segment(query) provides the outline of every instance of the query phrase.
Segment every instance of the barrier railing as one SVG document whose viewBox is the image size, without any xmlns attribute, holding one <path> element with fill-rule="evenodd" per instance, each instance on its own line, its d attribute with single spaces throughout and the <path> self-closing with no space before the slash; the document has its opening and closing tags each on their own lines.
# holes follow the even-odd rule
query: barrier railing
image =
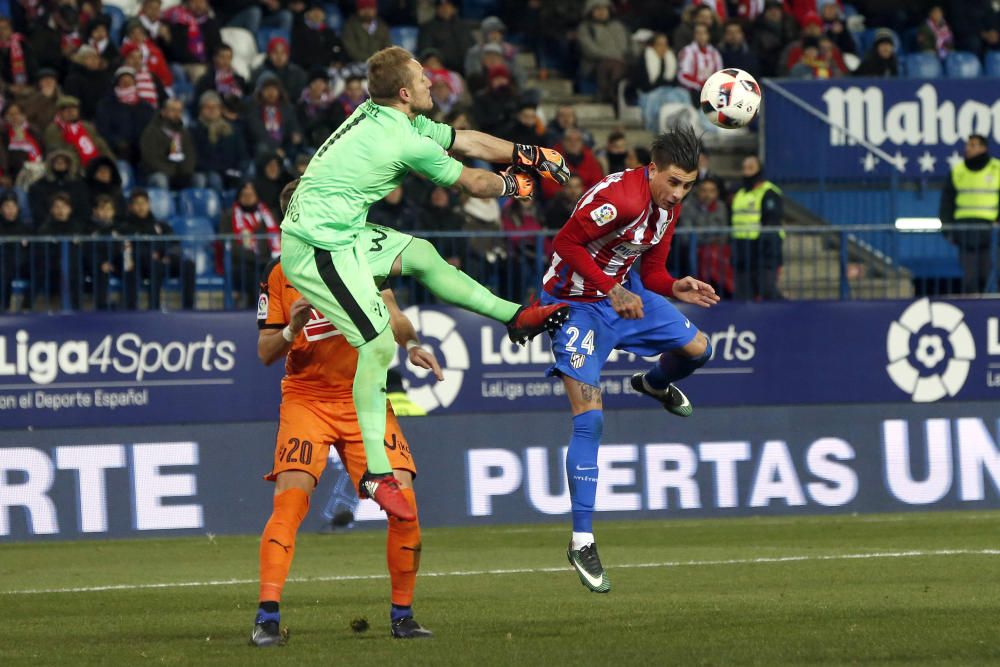
<svg viewBox="0 0 1000 667">
<path fill-rule="evenodd" d="M 890 225 L 839 225 L 833 226 L 766 228 L 758 239 L 733 239 L 731 228 L 679 228 L 676 233 L 667 266 L 674 276 L 693 275 L 712 284 L 726 297 L 738 300 L 908 298 L 915 296 L 998 292 L 998 226 L 967 225 L 950 227 L 944 233 L 901 231 Z M 0 311 L 40 311 L 170 309 L 226 310 L 256 306 L 260 274 L 272 257 L 265 237 L 248 240 L 234 235 L 202 236 L 67 237 L 62 236 L 0 237 Z M 522 301 L 538 289 L 550 257 L 553 231 L 537 232 L 429 232 L 419 234 L 434 243 L 442 257 L 506 299 Z M 399 278 L 391 282 L 405 304 L 435 303 L 435 297 L 411 279 Z"/>
</svg>

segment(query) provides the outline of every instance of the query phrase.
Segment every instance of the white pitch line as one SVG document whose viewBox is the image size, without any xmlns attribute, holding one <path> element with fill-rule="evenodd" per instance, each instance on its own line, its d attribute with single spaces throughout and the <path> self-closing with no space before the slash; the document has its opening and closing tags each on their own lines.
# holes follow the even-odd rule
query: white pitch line
<svg viewBox="0 0 1000 667">
<path fill-rule="evenodd" d="M 769 564 L 797 562 L 953 556 L 967 555 L 988 556 L 1000 556 L 1000 549 L 946 549 L 944 550 L 857 553 L 846 554 L 786 556 L 738 559 L 673 561 L 613 565 L 609 570 L 650 568 Z M 246 585 L 258 583 L 258 579 L 230 579 L 195 582 L 179 582 L 136 584 L 124 584 L 88 587 L 44 589 L 29 589 L 0 591 L 4 595 L 23 595 L 69 593 L 84 593 L 127 590 L 139 590 L 212 586 Z M 420 572 L 419 577 L 453 577 L 522 574 L 533 574 L 563 572 L 572 569 L 565 566 L 559 567 L 502 569 L 435 572 Z M 388 574 L 371 574 L 367 575 L 336 575 L 312 577 L 288 578 L 287 583 L 331 582 L 388 579 Z"/>
</svg>

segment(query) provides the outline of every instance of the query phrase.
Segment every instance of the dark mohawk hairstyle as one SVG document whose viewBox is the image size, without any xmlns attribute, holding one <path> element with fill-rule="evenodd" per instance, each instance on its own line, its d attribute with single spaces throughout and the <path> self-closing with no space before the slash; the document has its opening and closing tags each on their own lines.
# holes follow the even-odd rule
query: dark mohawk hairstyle
<svg viewBox="0 0 1000 667">
<path fill-rule="evenodd" d="M 690 126 L 685 125 L 673 128 L 658 136 L 654 141 L 651 148 L 652 161 L 658 169 L 664 169 L 672 165 L 686 171 L 697 171 L 701 145 L 700 139 Z"/>
</svg>

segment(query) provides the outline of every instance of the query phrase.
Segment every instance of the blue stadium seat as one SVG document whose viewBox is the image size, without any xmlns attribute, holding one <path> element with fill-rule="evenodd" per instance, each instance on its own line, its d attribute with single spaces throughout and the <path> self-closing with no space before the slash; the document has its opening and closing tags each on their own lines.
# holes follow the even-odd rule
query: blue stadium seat
<svg viewBox="0 0 1000 667">
<path fill-rule="evenodd" d="M 390 37 L 393 44 L 404 48 L 410 52 L 416 55 L 419 33 L 419 29 L 415 26 L 397 26 L 390 28 Z"/>
<path fill-rule="evenodd" d="M 337 4 L 333 3 L 326 3 L 324 6 L 326 17 L 327 25 L 330 29 L 335 31 L 339 35 L 343 25 L 343 16 Z"/>
<path fill-rule="evenodd" d="M 494 15 L 498 14 L 500 9 L 498 0 L 462 0 L 461 5 L 461 16 L 468 20 L 480 20 L 490 15 Z"/>
<path fill-rule="evenodd" d="M 913 53 L 905 56 L 903 60 L 906 78 L 927 79 L 939 78 L 943 75 L 941 61 L 935 54 L 927 52 Z"/>
<path fill-rule="evenodd" d="M 290 42 L 290 33 L 280 28 L 270 27 L 260 27 L 257 36 L 258 49 L 260 53 L 266 53 L 267 47 L 270 40 L 274 37 L 280 37 L 285 38 L 286 42 Z"/>
<path fill-rule="evenodd" d="M 985 57 L 985 75 L 991 77 L 1000 77 L 1000 51 L 988 51 Z"/>
<path fill-rule="evenodd" d="M 110 21 L 109 31 L 112 42 L 119 45 L 121 41 L 121 33 L 126 21 L 125 15 L 122 9 L 113 5 L 104 5 L 102 9 L 104 14 L 109 17 Z"/>
<path fill-rule="evenodd" d="M 182 191 L 178 194 L 180 214 L 184 216 L 201 217 L 216 219 L 221 215 L 221 201 L 217 192 L 207 188 L 189 188 Z"/>
<path fill-rule="evenodd" d="M 945 60 L 945 73 L 950 78 L 976 78 L 980 76 L 982 71 L 982 67 L 978 58 L 972 53 L 959 51 L 955 51 L 948 54 Z"/>
<path fill-rule="evenodd" d="M 10 0 L 0 0 L 0 16 L 11 17 Z"/>
<path fill-rule="evenodd" d="M 151 211 L 155 218 L 161 220 L 165 220 L 174 216 L 175 212 L 175 205 L 174 200 L 170 191 L 159 188 L 148 188 Z"/>
<path fill-rule="evenodd" d="M 186 239 L 181 242 L 182 251 L 186 259 L 192 259 L 195 263 L 199 287 L 221 286 L 223 279 L 215 274 L 214 248 L 211 240 L 216 231 L 215 226 L 211 220 L 205 217 L 193 216 L 178 216 L 169 220 L 175 234 L 183 236 L 195 234 L 196 238 Z"/>
<path fill-rule="evenodd" d="M 116 165 L 122 180 L 122 189 L 124 193 L 128 194 L 136 184 L 135 174 L 131 163 L 125 160 L 117 160 Z"/>
</svg>

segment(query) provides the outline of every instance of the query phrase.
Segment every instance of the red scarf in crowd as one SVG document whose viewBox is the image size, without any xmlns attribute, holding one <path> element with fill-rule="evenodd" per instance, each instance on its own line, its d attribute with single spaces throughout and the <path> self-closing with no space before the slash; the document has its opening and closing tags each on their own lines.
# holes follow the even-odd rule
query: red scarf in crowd
<svg viewBox="0 0 1000 667">
<path fill-rule="evenodd" d="M 939 25 L 934 23 L 930 18 L 926 22 L 935 37 L 935 50 L 940 58 L 944 58 L 952 46 L 953 37 L 950 29 L 947 23 L 943 22 Z"/>
<path fill-rule="evenodd" d="M 243 92 L 235 77 L 234 70 L 230 69 L 225 71 L 221 70 L 216 70 L 215 75 L 215 88 L 217 93 L 223 97 L 230 96 L 242 97 Z"/>
<path fill-rule="evenodd" d="M 245 233 L 256 234 L 262 226 L 266 232 L 272 256 L 276 258 L 280 253 L 280 229 L 269 209 L 264 203 L 260 202 L 252 211 L 245 211 L 238 203 L 233 205 L 232 223 L 233 233 L 240 235 Z"/>
<path fill-rule="evenodd" d="M 128 105 L 134 105 L 139 102 L 140 98 L 137 88 L 134 84 L 133 86 L 123 87 L 115 87 L 114 90 L 116 97 L 121 103 Z"/>
<path fill-rule="evenodd" d="M 275 105 L 264 105 L 261 109 L 261 114 L 265 129 L 270 136 L 276 141 L 280 142 L 282 139 L 282 114 L 279 106 Z"/>
<path fill-rule="evenodd" d="M 147 71 L 138 71 L 135 76 L 137 93 L 140 99 L 147 103 L 155 109 L 158 108 L 159 103 L 158 92 L 156 85 L 151 74 Z"/>
<path fill-rule="evenodd" d="M 28 155 L 27 161 L 34 163 L 41 162 L 43 158 L 42 150 L 40 144 L 32 134 L 28 123 L 25 119 L 18 128 L 11 126 L 8 127 L 8 150 L 24 152 Z"/>
<path fill-rule="evenodd" d="M 62 137 L 64 141 L 74 147 L 80 158 L 81 163 L 85 168 L 93 158 L 98 157 L 99 153 L 96 145 L 84 126 L 82 122 L 67 123 L 58 117 L 55 122 L 62 132 Z"/>
<path fill-rule="evenodd" d="M 185 26 L 187 30 L 187 49 L 197 62 L 205 62 L 205 49 L 204 38 L 200 26 L 208 17 L 207 13 L 204 17 L 196 17 L 184 6 L 178 5 L 163 13 L 163 18 L 172 23 Z"/>
<path fill-rule="evenodd" d="M 11 38 L 5 43 L 0 41 L 0 50 L 7 49 L 9 53 L 12 82 L 16 84 L 24 84 L 28 83 L 27 71 L 26 69 L 23 44 L 24 37 L 18 33 L 12 33 Z"/>
</svg>

